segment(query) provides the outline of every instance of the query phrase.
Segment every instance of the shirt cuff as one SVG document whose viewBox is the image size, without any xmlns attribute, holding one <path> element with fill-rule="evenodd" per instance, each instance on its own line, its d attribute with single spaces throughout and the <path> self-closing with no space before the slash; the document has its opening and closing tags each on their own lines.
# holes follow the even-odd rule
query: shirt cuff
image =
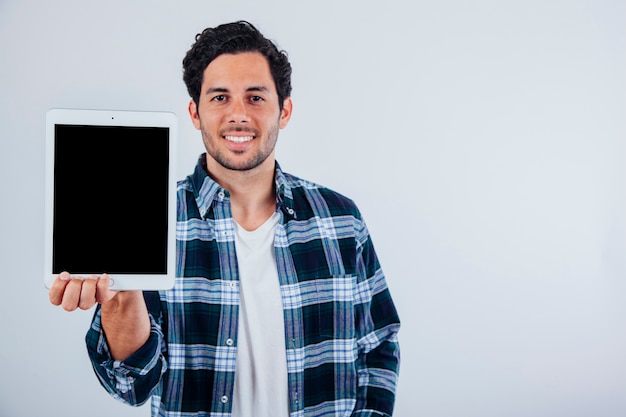
<svg viewBox="0 0 626 417">
<path fill-rule="evenodd" d="M 92 324 L 86 338 L 87 346 L 90 356 L 94 365 L 105 369 L 108 376 L 116 379 L 133 378 L 137 378 L 146 375 L 158 365 L 162 358 L 163 344 L 163 335 L 160 327 L 150 314 L 151 330 L 148 340 L 135 352 L 128 357 L 123 361 L 113 359 L 101 325 L 100 311 L 96 311 Z M 164 367 L 165 369 L 165 361 L 162 361 Z M 161 373 L 165 370 L 162 368 Z"/>
</svg>

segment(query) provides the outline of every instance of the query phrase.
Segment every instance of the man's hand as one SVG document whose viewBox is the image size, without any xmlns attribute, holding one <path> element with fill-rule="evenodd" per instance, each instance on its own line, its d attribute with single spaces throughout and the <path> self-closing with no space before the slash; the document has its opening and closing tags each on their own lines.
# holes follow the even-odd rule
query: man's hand
<svg viewBox="0 0 626 417">
<path fill-rule="evenodd" d="M 138 349 L 148 340 L 151 329 L 150 320 L 142 291 L 138 290 L 130 291 L 116 291 L 109 288 L 110 279 L 108 275 L 71 278 L 70 273 L 62 272 L 55 280 L 51 286 L 49 292 L 50 302 L 54 305 L 60 305 L 67 311 L 73 311 L 79 308 L 86 311 L 97 303 L 102 305 L 101 315 L 102 327 L 106 335 L 111 354 L 114 359 L 121 360 L 126 358 Z"/>
<path fill-rule="evenodd" d="M 68 272 L 62 272 L 55 280 L 51 286 L 49 292 L 49 298 L 51 303 L 56 306 L 61 305 L 64 310 L 69 311 L 73 311 L 79 308 L 83 310 L 89 309 L 97 303 L 103 304 L 112 299 L 116 296 L 118 292 L 109 288 L 110 278 L 106 273 L 99 277 L 94 275 L 87 277 L 78 277 L 72 278 Z"/>
</svg>

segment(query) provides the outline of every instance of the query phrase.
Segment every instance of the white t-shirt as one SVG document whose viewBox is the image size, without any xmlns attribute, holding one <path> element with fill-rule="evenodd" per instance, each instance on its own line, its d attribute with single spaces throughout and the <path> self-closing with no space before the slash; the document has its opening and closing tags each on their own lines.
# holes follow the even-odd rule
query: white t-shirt
<svg viewBox="0 0 626 417">
<path fill-rule="evenodd" d="M 276 226 L 279 220 L 279 214 L 275 213 L 264 224 L 254 231 L 247 231 L 235 223 L 236 240 L 235 240 L 239 271 L 240 287 L 240 305 L 235 382 L 233 405 L 233 417 L 289 417 L 289 405 L 283 308 L 274 250 L 274 238 Z"/>
</svg>

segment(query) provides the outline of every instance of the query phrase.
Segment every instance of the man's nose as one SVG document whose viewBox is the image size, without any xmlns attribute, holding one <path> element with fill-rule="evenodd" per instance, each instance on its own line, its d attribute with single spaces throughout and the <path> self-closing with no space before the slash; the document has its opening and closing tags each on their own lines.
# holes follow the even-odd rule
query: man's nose
<svg viewBox="0 0 626 417">
<path fill-rule="evenodd" d="M 244 99 L 236 99 L 231 102 L 231 106 L 229 108 L 230 112 L 229 117 L 229 122 L 234 123 L 244 123 L 250 120 L 249 119 L 248 110 Z"/>
</svg>

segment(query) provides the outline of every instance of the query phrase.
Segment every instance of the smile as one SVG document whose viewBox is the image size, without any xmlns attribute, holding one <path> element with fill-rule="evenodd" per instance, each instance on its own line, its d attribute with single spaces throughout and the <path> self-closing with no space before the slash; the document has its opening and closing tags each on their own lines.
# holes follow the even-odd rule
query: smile
<svg viewBox="0 0 626 417">
<path fill-rule="evenodd" d="M 232 142 L 238 143 L 242 143 L 250 141 L 254 139 L 254 136 L 236 136 L 228 135 L 223 137 L 225 138 L 225 139 Z"/>
</svg>

